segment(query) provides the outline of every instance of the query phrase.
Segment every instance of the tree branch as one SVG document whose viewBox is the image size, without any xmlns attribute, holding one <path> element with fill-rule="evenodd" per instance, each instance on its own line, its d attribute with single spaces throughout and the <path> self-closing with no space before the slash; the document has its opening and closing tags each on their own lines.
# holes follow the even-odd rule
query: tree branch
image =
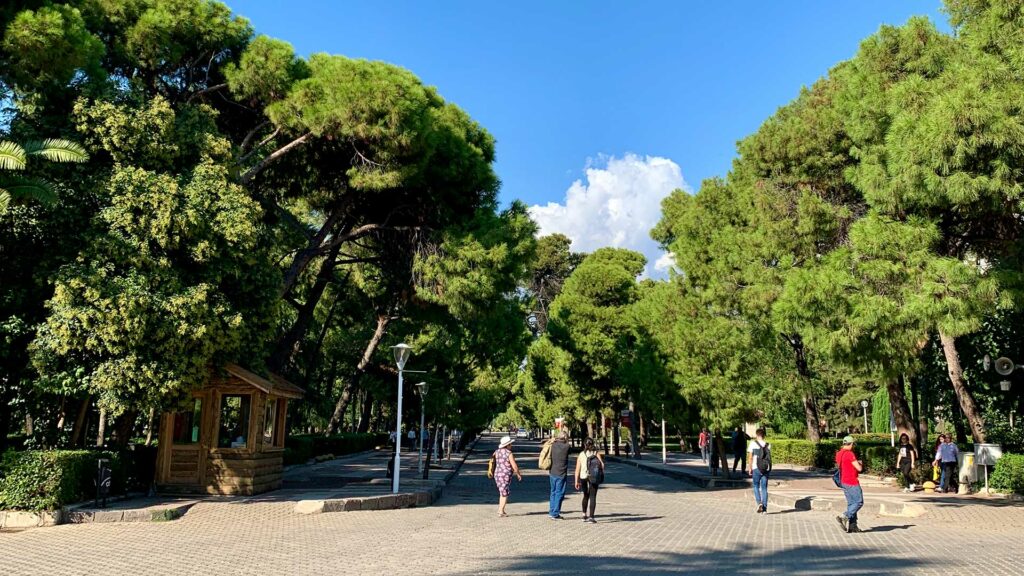
<svg viewBox="0 0 1024 576">
<path fill-rule="evenodd" d="M 260 142 L 253 147 L 251 151 L 239 159 L 239 163 L 243 163 L 279 134 L 281 128 L 276 128 L 272 133 Z"/>
<path fill-rule="evenodd" d="M 204 94 L 220 90 L 227 87 L 229 85 L 226 83 L 222 83 L 198 91 L 189 96 L 187 102 L 191 102 L 195 98 Z"/>
<path fill-rule="evenodd" d="M 256 125 L 253 129 L 248 132 L 240 145 L 240 150 L 244 152 L 248 147 L 252 140 L 259 132 L 262 128 L 270 124 L 270 120 L 266 120 Z"/>
<path fill-rule="evenodd" d="M 268 166 L 293 149 L 305 143 L 311 137 L 312 133 L 306 133 L 278 149 L 265 158 L 255 166 L 246 172 L 240 177 L 240 181 L 243 185 L 247 185 L 253 178 Z"/>
</svg>

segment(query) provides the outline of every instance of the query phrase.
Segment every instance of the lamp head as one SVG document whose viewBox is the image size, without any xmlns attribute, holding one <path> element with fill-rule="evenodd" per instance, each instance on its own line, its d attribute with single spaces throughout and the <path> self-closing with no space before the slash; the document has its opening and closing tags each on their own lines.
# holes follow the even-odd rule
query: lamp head
<svg viewBox="0 0 1024 576">
<path fill-rule="evenodd" d="M 420 393 L 422 397 L 427 395 L 429 386 L 427 382 L 421 382 L 414 385 L 418 388 Z"/>
<path fill-rule="evenodd" d="M 403 369 L 412 351 L 412 348 L 406 344 L 401 343 L 392 347 L 396 364 L 399 370 Z"/>
<path fill-rule="evenodd" d="M 992 360 L 989 354 L 985 354 L 983 358 L 983 368 L 986 372 L 992 368 Z"/>
<path fill-rule="evenodd" d="M 862 400 L 861 403 L 860 402 L 862 408 L 867 408 L 869 404 L 867 400 Z"/>
<path fill-rule="evenodd" d="M 996 359 L 994 366 L 996 371 L 999 375 L 1006 376 L 1010 375 L 1016 367 L 1014 362 L 1008 358 L 1004 357 Z"/>
</svg>

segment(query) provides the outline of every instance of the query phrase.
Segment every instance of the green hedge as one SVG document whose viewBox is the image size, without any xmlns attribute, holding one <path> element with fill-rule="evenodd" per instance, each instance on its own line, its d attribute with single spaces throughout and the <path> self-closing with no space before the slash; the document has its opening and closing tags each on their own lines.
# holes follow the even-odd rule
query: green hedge
<svg viewBox="0 0 1024 576">
<path fill-rule="evenodd" d="M 826 469 L 834 467 L 834 459 L 835 453 L 841 446 L 841 442 L 836 440 L 823 440 L 816 444 L 807 440 L 770 440 L 772 461 L 776 463 L 784 463 L 805 466 L 812 466 Z"/>
<path fill-rule="evenodd" d="M 155 469 L 155 448 L 139 446 L 119 451 L 75 450 L 47 450 L 7 451 L 0 460 L 0 509 L 51 510 L 92 498 L 95 494 L 95 482 L 98 458 L 110 459 L 111 475 L 111 495 L 119 495 L 131 491 L 147 490 L 152 482 Z"/>
<path fill-rule="evenodd" d="M 1014 492 L 1020 494 L 1024 494 L 1024 455 L 1007 453 L 1003 455 L 997 462 L 989 478 L 990 487 L 1002 492 Z"/>
<path fill-rule="evenodd" d="M 297 435 L 289 436 L 286 440 L 286 449 L 284 455 L 284 463 L 288 465 L 304 463 L 317 456 L 332 454 L 337 456 L 359 452 L 372 449 L 376 446 L 385 444 L 388 440 L 388 435 L 380 433 L 342 433 L 331 436 L 313 435 Z"/>
</svg>

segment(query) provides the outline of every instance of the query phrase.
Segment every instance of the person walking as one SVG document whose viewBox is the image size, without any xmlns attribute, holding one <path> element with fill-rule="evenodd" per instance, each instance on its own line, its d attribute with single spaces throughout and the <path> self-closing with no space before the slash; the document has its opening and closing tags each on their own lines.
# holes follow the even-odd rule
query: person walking
<svg viewBox="0 0 1024 576">
<path fill-rule="evenodd" d="M 958 459 L 959 451 L 956 445 L 948 434 L 942 434 L 939 438 L 941 442 L 937 450 L 933 464 L 941 466 L 941 475 L 940 488 L 935 491 L 946 493 L 951 491 L 956 492 Z"/>
<path fill-rule="evenodd" d="M 846 533 L 856 533 L 860 532 L 857 521 L 857 513 L 863 506 L 864 501 L 862 488 L 859 483 L 859 473 L 863 471 L 863 466 L 854 452 L 854 438 L 848 434 L 843 440 L 843 446 L 836 454 L 835 459 L 840 475 L 840 487 L 843 491 L 848 505 L 847 510 L 844 514 L 837 516 L 837 520 Z"/>
<path fill-rule="evenodd" d="M 513 439 L 507 435 L 501 438 L 498 449 L 492 455 L 495 461 L 494 472 L 494 478 L 499 494 L 498 516 L 503 517 L 508 516 L 505 509 L 510 491 L 511 478 L 514 473 L 518 481 L 522 482 L 522 476 L 511 449 Z"/>
<path fill-rule="evenodd" d="M 567 472 L 570 446 L 568 441 L 569 437 L 569 432 L 563 429 L 556 438 L 551 441 L 550 449 L 551 467 L 549 471 L 550 492 L 549 513 L 549 519 L 561 519 L 561 508 L 566 488 Z"/>
<path fill-rule="evenodd" d="M 718 472 L 721 460 L 719 450 L 720 452 L 721 442 L 720 433 L 716 431 L 714 434 L 709 434 L 708 443 L 708 463 L 710 472 L 712 476 L 718 476 Z"/>
<path fill-rule="evenodd" d="M 576 490 L 582 490 L 583 496 L 582 501 L 583 521 L 587 523 L 596 523 L 594 516 L 598 489 L 604 478 L 605 465 L 601 456 L 595 447 L 593 439 L 587 438 L 584 442 L 583 449 L 578 456 L 574 476 L 574 485 Z"/>
<path fill-rule="evenodd" d="M 710 436 L 706 427 L 703 427 L 698 437 L 698 444 L 701 454 L 702 462 L 707 463 L 709 454 L 709 450 Z"/>
<path fill-rule="evenodd" d="M 732 469 L 734 473 L 738 463 L 742 463 L 740 470 L 740 474 L 746 474 L 748 441 L 751 439 L 738 425 L 732 433 L 732 448 L 734 459 Z"/>
<path fill-rule="evenodd" d="M 767 514 L 768 502 L 768 478 L 772 468 L 770 450 L 770 444 L 765 441 L 766 430 L 760 427 L 755 433 L 755 438 L 750 441 L 747 451 L 750 455 L 750 472 L 752 479 L 754 496 L 757 506 L 756 513 Z"/>
<path fill-rule="evenodd" d="M 907 485 L 903 491 L 906 492 L 912 492 L 916 489 L 913 477 L 912 477 L 917 458 L 917 449 L 910 442 L 908 434 L 902 433 L 900 437 L 900 441 L 896 465 L 898 470 L 900 471 Z"/>
</svg>

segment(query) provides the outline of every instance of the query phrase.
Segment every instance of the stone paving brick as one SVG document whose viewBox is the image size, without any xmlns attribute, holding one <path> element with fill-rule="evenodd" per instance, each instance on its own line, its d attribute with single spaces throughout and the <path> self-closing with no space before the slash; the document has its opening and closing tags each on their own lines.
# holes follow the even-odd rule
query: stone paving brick
<svg viewBox="0 0 1024 576">
<path fill-rule="evenodd" d="M 429 507 L 340 514 L 296 515 L 293 501 L 199 502 L 181 519 L 171 522 L 67 525 L 0 535 L 0 573 L 13 575 L 114 574 L 332 574 L 508 574 L 587 575 L 718 574 L 758 575 L 781 574 L 1021 574 L 1019 535 L 1024 522 L 1024 508 L 1019 505 L 942 507 L 940 517 L 902 518 L 862 517 L 865 534 L 841 534 L 832 514 L 813 511 L 787 511 L 760 516 L 753 513 L 752 498 L 745 492 L 707 491 L 622 465 L 609 465 L 607 481 L 598 494 L 597 525 L 581 523 L 579 494 L 570 488 L 563 509 L 566 520 L 547 520 L 547 474 L 535 469 L 536 444 L 516 445 L 525 481 L 513 484 L 507 519 L 496 516 L 497 493 L 484 471 L 493 440 L 486 438 L 438 502 Z"/>
</svg>

